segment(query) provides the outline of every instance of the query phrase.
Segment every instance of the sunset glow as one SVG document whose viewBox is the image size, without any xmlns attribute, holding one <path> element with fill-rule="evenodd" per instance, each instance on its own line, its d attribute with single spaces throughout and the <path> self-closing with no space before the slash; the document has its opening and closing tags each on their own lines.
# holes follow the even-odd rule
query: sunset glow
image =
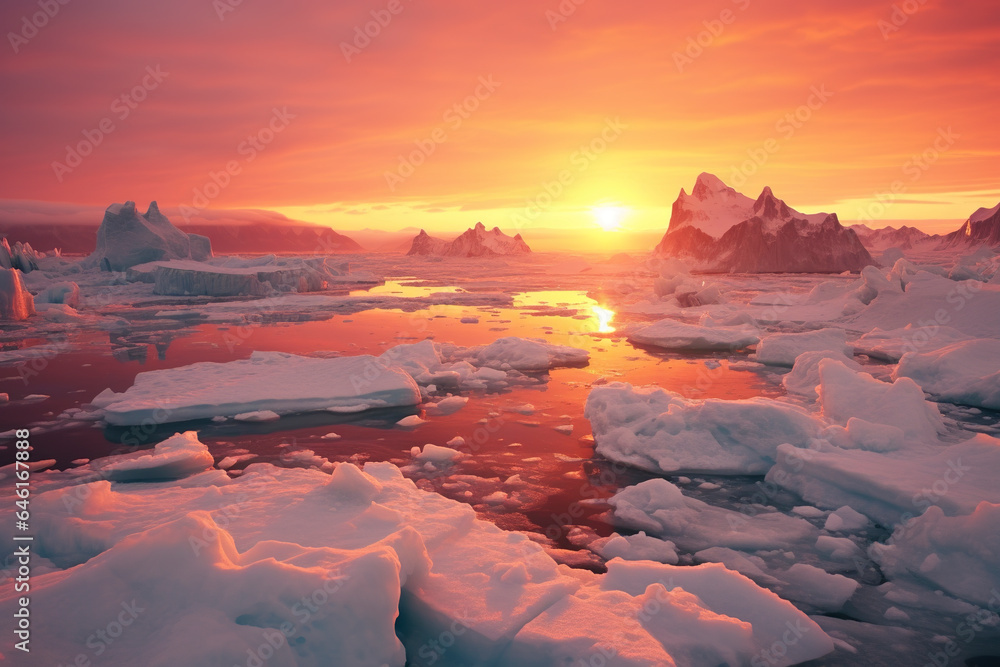
<svg viewBox="0 0 1000 667">
<path fill-rule="evenodd" d="M 504 229 L 519 217 L 540 228 L 575 228 L 595 189 L 636 209 L 630 227 L 664 230 L 673 198 L 705 170 L 750 193 L 769 185 L 802 210 L 836 211 L 843 221 L 867 219 L 876 226 L 907 219 L 926 220 L 937 230 L 953 230 L 974 209 L 996 203 L 1000 131 L 997 122 L 1000 19 L 990 3 L 929 1 L 896 18 L 891 3 L 726 0 L 715 5 L 572 3 L 573 13 L 524 0 L 487 7 L 437 0 L 399 4 L 400 11 L 385 21 L 381 3 L 243 3 L 194 0 L 128 6 L 109 0 L 67 5 L 30 39 L 21 38 L 22 18 L 38 8 L 34 2 L 7 2 L 0 9 L 0 25 L 17 37 L 0 60 L 0 81 L 11 94 L 0 111 L 0 120 L 9 131 L 1 162 L 0 198 L 24 201 L 20 216 L 51 215 L 56 203 L 104 208 L 110 201 L 157 199 L 167 211 L 187 207 L 202 216 L 221 209 L 263 208 L 347 230 L 386 224 L 458 231 L 489 215 Z"/>
<path fill-rule="evenodd" d="M 618 230 L 630 212 L 628 208 L 620 206 L 607 205 L 604 205 L 593 208 L 592 211 L 595 221 L 599 227 L 608 232 Z"/>
</svg>

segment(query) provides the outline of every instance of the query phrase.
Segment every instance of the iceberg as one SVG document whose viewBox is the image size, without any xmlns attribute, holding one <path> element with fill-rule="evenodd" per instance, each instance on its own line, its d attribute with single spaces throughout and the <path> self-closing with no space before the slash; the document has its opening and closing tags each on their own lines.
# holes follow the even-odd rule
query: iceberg
<svg viewBox="0 0 1000 667">
<path fill-rule="evenodd" d="M 702 173 L 698 177 L 690 196 L 682 189 L 674 203 L 668 229 L 654 252 L 661 256 L 683 258 L 702 270 L 733 273 L 792 272 L 815 272 L 838 273 L 845 271 L 856 272 L 875 262 L 854 231 L 841 225 L 835 213 L 802 214 L 789 207 L 766 186 L 756 200 L 738 193 L 712 174 Z"/>
<path fill-rule="evenodd" d="M 407 255 L 427 255 L 453 257 L 487 257 L 529 254 L 531 250 L 518 233 L 513 237 L 503 234 L 497 226 L 488 232 L 482 223 L 478 222 L 474 227 L 469 229 L 453 241 L 448 241 L 429 236 L 423 229 L 413 240 Z"/>
<path fill-rule="evenodd" d="M 25 320 L 35 314 L 34 299 L 25 286 L 20 269 L 11 268 L 0 268 L 0 320 L 9 320 L 16 321 Z"/>
<path fill-rule="evenodd" d="M 145 215 L 139 213 L 134 202 L 128 201 L 124 204 L 113 204 L 108 207 L 98 231 L 96 248 L 89 258 L 89 263 L 108 271 L 124 271 L 132 266 L 154 261 L 177 259 L 188 259 L 201 260 L 211 258 L 211 250 L 207 237 L 196 237 L 192 252 L 192 238 L 177 228 L 160 212 L 156 202 L 151 202 Z"/>
</svg>

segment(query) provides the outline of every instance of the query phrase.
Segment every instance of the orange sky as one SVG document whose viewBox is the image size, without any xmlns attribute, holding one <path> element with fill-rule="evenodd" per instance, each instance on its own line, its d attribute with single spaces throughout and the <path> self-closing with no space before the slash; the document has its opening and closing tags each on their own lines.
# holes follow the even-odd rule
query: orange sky
<svg viewBox="0 0 1000 667">
<path fill-rule="evenodd" d="M 976 209 L 1000 201 L 999 123 L 1000 19 L 995 3 L 933 0 L 898 3 L 847 0 L 811 2 L 728 0 L 700 3 L 620 3 L 586 0 L 559 0 L 493 3 L 423 0 L 267 2 L 263 0 L 78 0 L 59 7 L 37 32 L 25 25 L 39 9 L 38 1 L 6 0 L 0 10 L 6 42 L 0 50 L 4 149 L 0 155 L 0 199 L 99 206 L 128 199 L 185 209 L 196 218 L 200 209 L 262 208 L 341 229 L 423 227 L 435 230 L 461 230 L 479 220 L 510 229 L 595 226 L 590 209 L 601 204 L 629 207 L 625 227 L 664 229 L 677 192 L 706 170 L 754 197 L 765 184 L 799 211 L 836 211 L 844 222 L 870 217 L 873 226 L 904 219 L 934 219 L 930 231 L 949 231 Z M 385 23 L 367 43 L 350 44 L 374 13 Z M 76 166 L 66 147 L 81 144 L 88 153 Z M 419 166 L 400 168 L 400 155 Z"/>
</svg>

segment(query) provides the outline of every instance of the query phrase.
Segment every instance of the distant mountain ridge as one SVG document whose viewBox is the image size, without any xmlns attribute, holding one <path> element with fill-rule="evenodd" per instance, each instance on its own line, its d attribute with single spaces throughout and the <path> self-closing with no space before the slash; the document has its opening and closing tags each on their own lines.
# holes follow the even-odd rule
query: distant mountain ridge
<svg viewBox="0 0 1000 667">
<path fill-rule="evenodd" d="M 682 189 L 673 206 L 668 230 L 654 251 L 658 255 L 682 258 L 692 263 L 696 269 L 707 271 L 750 273 L 783 272 L 830 272 L 857 271 L 875 262 L 854 231 L 841 225 L 836 215 L 824 213 L 802 214 L 774 195 L 770 187 L 765 187 L 756 200 L 739 193 L 712 174 L 702 173 L 698 177 L 690 196 Z"/>
<path fill-rule="evenodd" d="M 214 251 L 222 254 L 255 253 L 347 253 L 364 252 L 364 248 L 352 239 L 329 228 L 305 224 L 251 223 L 250 224 L 179 224 L 174 226 L 186 233 L 205 236 L 211 239 Z M 25 223 L 21 224 L 0 224 L 0 235 L 14 240 L 26 242 L 38 250 L 49 251 L 59 247 L 65 254 L 89 254 L 96 248 L 98 225 Z"/>
<path fill-rule="evenodd" d="M 891 248 L 910 249 L 916 246 L 928 244 L 941 237 L 936 235 L 932 236 L 917 228 L 904 225 L 898 228 L 890 226 L 877 229 L 873 229 L 862 223 L 849 226 L 858 236 L 869 251 L 881 251 Z"/>
</svg>

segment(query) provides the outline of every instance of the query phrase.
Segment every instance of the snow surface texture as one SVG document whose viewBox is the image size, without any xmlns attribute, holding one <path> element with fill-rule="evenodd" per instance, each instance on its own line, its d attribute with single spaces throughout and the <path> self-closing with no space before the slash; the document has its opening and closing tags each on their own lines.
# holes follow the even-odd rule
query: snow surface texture
<svg viewBox="0 0 1000 667">
<path fill-rule="evenodd" d="M 673 205 L 671 219 L 667 232 L 655 250 L 658 255 L 684 258 L 693 262 L 701 269 L 726 272 L 828 272 L 859 271 L 874 261 L 853 230 L 842 227 L 835 214 L 820 213 L 808 215 L 797 212 L 775 197 L 769 187 L 765 187 L 756 201 L 738 193 L 713 175 L 702 173 L 698 178 L 690 196 L 682 190 Z"/>
<path fill-rule="evenodd" d="M 33 630 L 52 640 L 32 650 L 50 665 L 90 650 L 86 643 L 97 628 L 117 619 L 126 626 L 103 656 L 116 664 L 172 665 L 243 664 L 254 659 L 271 664 L 321 667 L 336 655 L 338 665 L 403 667 L 405 659 L 447 667 L 477 664 L 507 666 L 567 664 L 601 654 L 608 665 L 701 664 L 750 664 L 791 628 L 797 633 L 783 654 L 767 664 L 791 665 L 828 654 L 834 642 L 804 613 L 742 575 L 715 564 L 687 567 L 613 559 L 605 576 L 556 565 L 538 544 L 477 519 L 471 507 L 416 488 L 390 463 L 368 463 L 363 470 L 342 462 L 331 473 L 253 464 L 236 480 L 219 471 L 201 473 L 174 484 L 121 484 L 105 480 L 40 490 L 33 501 L 37 551 L 47 554 L 56 570 L 32 578 Z M 16 595 L 9 589 L 0 593 L 0 613 L 12 614 Z M 88 614 L 67 602 L 86 600 Z"/>
<path fill-rule="evenodd" d="M 892 377 L 913 379 L 925 391 L 940 401 L 1000 410 L 1000 339 L 976 339 L 956 343 L 931 351 L 919 352 L 915 351 L 904 353 Z"/>
<path fill-rule="evenodd" d="M 190 259 L 202 261 L 212 256 L 205 237 L 198 237 L 193 245 L 190 236 L 175 227 L 159 210 L 155 201 L 151 203 L 145 215 L 139 213 L 134 202 L 129 201 L 124 204 L 113 204 L 108 207 L 98 231 L 96 249 L 89 259 L 91 264 L 110 271 L 124 271 L 130 267 L 148 262 L 175 259 Z"/>
<path fill-rule="evenodd" d="M 612 383 L 593 388 L 587 399 L 585 417 L 590 420 L 596 442 L 596 452 L 610 459 L 653 472 L 714 472 L 720 474 L 762 474 L 774 464 L 778 446 L 789 442 L 804 447 L 819 434 L 820 426 L 812 416 L 797 407 L 761 398 L 734 401 L 717 399 L 691 400 L 658 387 L 635 387 L 626 383 Z"/>
<path fill-rule="evenodd" d="M 91 402 L 104 410 L 104 418 L 108 423 L 120 425 L 154 424 L 226 416 L 269 410 L 279 415 L 333 409 L 354 411 L 380 407 L 412 406 L 420 403 L 420 392 L 411 377 L 400 369 L 382 364 L 377 358 L 368 355 L 325 359 L 305 357 L 285 353 L 257 351 L 249 359 L 223 363 L 203 362 L 177 368 L 139 373 L 131 387 L 121 394 L 105 393 Z"/>
<path fill-rule="evenodd" d="M 451 242 L 429 236 L 423 229 L 413 240 L 407 255 L 427 255 L 451 257 L 483 257 L 530 254 L 530 249 L 518 233 L 513 237 L 503 234 L 497 226 L 488 232 L 482 223 L 478 222 L 474 227 L 469 229 Z"/>
<path fill-rule="evenodd" d="M 11 320 L 16 321 L 25 320 L 35 314 L 34 300 L 31 294 L 25 287 L 20 269 L 12 268 L 0 268 L 0 320 Z"/>
</svg>

